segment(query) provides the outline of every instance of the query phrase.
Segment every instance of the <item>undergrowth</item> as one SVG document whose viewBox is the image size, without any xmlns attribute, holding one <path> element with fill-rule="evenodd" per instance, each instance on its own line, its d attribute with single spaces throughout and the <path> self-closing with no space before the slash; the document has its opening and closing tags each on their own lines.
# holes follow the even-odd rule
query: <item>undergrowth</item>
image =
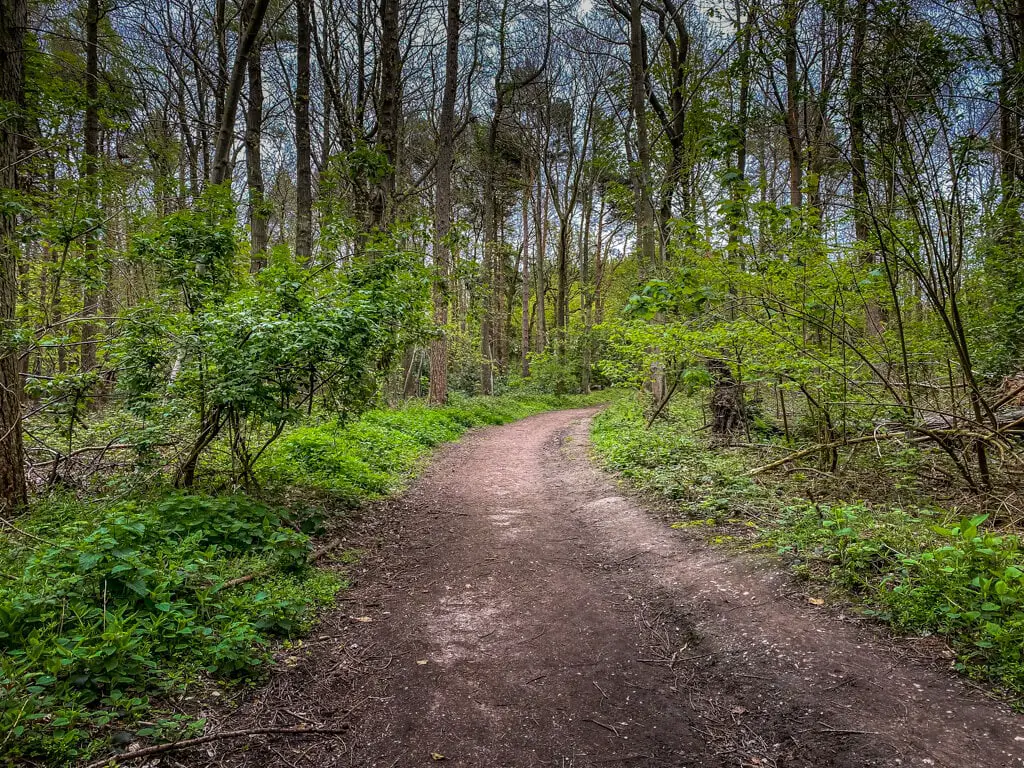
<svg viewBox="0 0 1024 768">
<path fill-rule="evenodd" d="M 327 503 L 291 509 L 246 496 L 185 494 L 153 487 L 137 489 L 132 499 L 80 498 L 68 493 L 34 501 L 33 510 L 0 536 L 0 766 L 42 761 L 49 765 L 69 765 L 109 751 L 117 743 L 174 738 L 202 728 L 202 721 L 176 711 L 169 703 L 194 686 L 256 680 L 270 659 L 273 641 L 306 633 L 345 582 L 338 574 L 308 566 L 312 539 L 340 509 L 399 490 L 434 446 L 456 439 L 470 428 L 513 421 L 543 411 L 607 401 L 609 393 L 584 397 L 516 395 L 488 398 L 457 398 L 441 409 L 414 403 L 396 410 L 376 409 L 344 425 L 328 420 L 295 428 L 274 445 L 259 469 L 266 496 L 284 500 L 311 490 L 328 496 Z"/>
<path fill-rule="evenodd" d="M 691 407 L 673 408 L 671 422 L 659 420 L 648 430 L 642 404 L 637 398 L 630 397 L 619 400 L 592 420 L 591 443 L 604 464 L 628 478 L 637 486 L 677 503 L 681 512 L 691 516 L 705 517 L 730 513 L 739 506 L 753 501 L 761 494 L 755 483 L 742 475 L 745 468 L 741 458 L 708 450 L 706 434 L 701 433 L 700 411 Z"/>
<path fill-rule="evenodd" d="M 331 421 L 299 427 L 274 444 L 259 467 L 260 480 L 270 488 L 309 490 L 325 493 L 334 500 L 351 504 L 384 496 L 400 489 L 435 446 L 457 439 L 470 428 L 507 423 L 553 409 L 586 406 L 608 401 L 613 393 L 599 392 L 588 396 L 510 395 L 470 398 L 453 396 L 446 407 L 432 407 L 414 401 L 400 408 L 372 410 L 347 425 Z"/>
<path fill-rule="evenodd" d="M 188 727 L 189 719 L 154 715 L 155 700 L 202 678 L 229 679 L 250 676 L 267 660 L 269 639 L 296 635 L 310 629 L 317 608 L 330 603 L 341 583 L 335 575 L 306 566 L 311 537 L 299 529 L 304 522 L 287 511 L 239 496 L 212 497 L 171 493 L 160 498 L 115 503 L 95 509 L 83 520 L 66 518 L 70 502 L 42 504 L 20 528 L 38 546 L 9 553 L 2 562 L 6 577 L 0 587 L 0 687 L 4 693 L 0 713 L 0 730 L 6 760 L 40 756 L 57 765 L 95 753 L 111 738 L 158 736 Z M 232 578 L 259 573 L 260 579 L 232 586 Z"/>
<path fill-rule="evenodd" d="M 674 404 L 668 417 L 647 428 L 641 401 L 625 397 L 594 418 L 591 440 L 599 460 L 638 487 L 675 502 L 681 520 L 675 526 L 735 524 L 740 518 L 755 531 L 755 547 L 775 550 L 798 575 L 832 586 L 854 600 L 865 613 L 908 633 L 942 636 L 957 654 L 956 668 L 965 674 L 1003 685 L 1018 701 L 1024 693 L 1024 557 L 1018 533 L 992 529 L 987 514 L 967 514 L 928 503 L 911 504 L 824 496 L 818 485 L 813 500 L 800 495 L 791 474 L 755 482 L 745 471 L 765 460 L 763 455 L 732 448 L 711 448 L 696 401 L 682 398 Z M 906 487 L 883 481 L 877 483 L 895 489 L 906 502 Z M 897 477 L 908 469 L 901 464 L 885 469 Z M 716 531 L 712 541 L 733 539 Z"/>
</svg>

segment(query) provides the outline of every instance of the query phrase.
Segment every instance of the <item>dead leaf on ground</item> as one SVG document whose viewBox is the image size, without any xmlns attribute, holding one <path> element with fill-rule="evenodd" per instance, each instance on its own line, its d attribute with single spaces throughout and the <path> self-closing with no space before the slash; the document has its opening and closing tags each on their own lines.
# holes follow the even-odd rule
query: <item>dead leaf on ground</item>
<svg viewBox="0 0 1024 768">
<path fill-rule="evenodd" d="M 442 761 L 448 759 L 444 755 L 436 752 L 431 752 L 431 758 L 435 761 Z"/>
<path fill-rule="evenodd" d="M 825 602 L 824 599 L 812 597 L 808 597 L 807 600 L 810 604 L 818 606 L 824 605 Z"/>
</svg>

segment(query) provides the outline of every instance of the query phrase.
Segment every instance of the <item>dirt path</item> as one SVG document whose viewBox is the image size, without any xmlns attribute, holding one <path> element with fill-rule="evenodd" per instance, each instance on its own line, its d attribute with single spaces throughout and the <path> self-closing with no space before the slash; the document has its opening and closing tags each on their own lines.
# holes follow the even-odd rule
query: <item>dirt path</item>
<svg viewBox="0 0 1024 768">
<path fill-rule="evenodd" d="M 810 604 L 789 579 L 749 559 L 708 549 L 661 524 L 587 462 L 585 448 L 589 410 L 543 414 L 515 424 L 484 430 L 442 450 L 430 468 L 392 509 L 346 610 L 329 619 L 314 640 L 282 657 L 282 672 L 218 727 L 353 723 L 345 737 L 213 745 L 205 756 L 222 765 L 414 767 L 439 764 L 480 768 L 635 766 L 947 766 L 951 768 L 1024 766 L 1024 721 L 936 667 L 910 659 L 914 645 L 889 643 L 865 627 Z"/>
</svg>

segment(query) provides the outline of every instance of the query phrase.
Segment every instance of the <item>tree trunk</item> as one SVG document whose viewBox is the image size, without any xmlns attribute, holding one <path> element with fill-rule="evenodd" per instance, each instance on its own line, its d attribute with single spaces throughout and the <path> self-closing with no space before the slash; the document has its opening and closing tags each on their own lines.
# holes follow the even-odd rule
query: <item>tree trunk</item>
<svg viewBox="0 0 1024 768">
<path fill-rule="evenodd" d="M 530 246 L 530 214 L 531 204 L 532 174 L 528 173 L 523 189 L 522 206 L 522 274 L 521 297 L 521 375 L 525 378 L 530 376 L 529 356 L 530 350 L 530 298 L 531 290 L 529 260 Z"/>
<path fill-rule="evenodd" d="M 651 168 L 651 149 L 648 133 L 646 107 L 645 37 L 643 28 L 641 0 L 631 0 L 629 12 L 629 31 L 630 101 L 636 136 L 637 162 L 632 164 L 632 180 L 636 217 L 637 239 L 641 275 L 648 275 L 656 266 L 656 228 L 650 190 Z"/>
<path fill-rule="evenodd" d="M 580 255 L 580 284 L 581 306 L 583 318 L 583 332 L 581 342 L 581 391 L 584 395 L 590 392 L 591 382 L 591 369 L 592 359 L 590 341 L 591 320 L 590 315 L 591 310 L 590 265 L 590 238 L 591 220 L 593 208 L 593 188 L 589 183 L 584 197 L 583 234 Z"/>
<path fill-rule="evenodd" d="M 877 256 L 870 246 L 870 214 L 868 208 L 868 181 L 864 100 L 864 48 L 866 40 L 868 17 L 868 0 L 857 0 L 853 20 L 853 37 L 850 62 L 849 91 L 849 121 L 854 227 L 855 238 L 861 249 L 861 257 L 864 264 L 873 266 L 877 261 Z M 870 335 L 879 336 L 883 331 L 883 319 L 882 310 L 877 301 L 869 298 L 865 307 L 865 324 Z"/>
<path fill-rule="evenodd" d="M 727 363 L 718 359 L 712 359 L 706 364 L 714 382 L 711 396 L 712 432 L 715 436 L 724 437 L 746 431 L 748 417 L 742 385 L 737 382 Z"/>
<path fill-rule="evenodd" d="M 253 45 L 246 64 L 248 79 L 248 95 L 244 141 L 247 173 L 251 249 L 250 258 L 250 272 L 257 273 L 267 265 L 266 250 L 268 246 L 268 213 L 266 209 L 265 185 L 262 167 L 262 130 L 264 101 L 261 58 L 262 46 L 258 43 Z M 242 27 L 246 26 L 249 20 L 247 14 L 242 15 Z"/>
<path fill-rule="evenodd" d="M 535 209 L 535 224 L 536 240 L 535 269 L 536 287 L 535 304 L 537 308 L 537 331 L 535 341 L 535 352 L 542 353 L 547 347 L 546 286 L 547 215 L 549 190 L 545 185 L 542 190 L 538 187 Z"/>
<path fill-rule="evenodd" d="M 100 14 L 99 0 L 88 0 L 86 21 L 86 48 L 84 138 L 84 157 L 83 174 L 89 206 L 93 216 L 99 216 L 98 161 L 100 152 L 99 99 L 99 54 L 98 33 Z M 81 328 L 81 341 L 80 364 L 82 372 L 90 372 L 96 367 L 96 326 L 92 319 L 98 315 L 99 303 L 98 248 L 98 235 L 95 225 L 86 234 L 84 240 L 84 259 L 86 267 L 85 285 L 83 292 L 83 322 Z"/>
<path fill-rule="evenodd" d="M 431 404 L 442 405 L 447 401 L 447 381 L 448 353 L 446 333 L 450 290 L 451 256 L 449 240 L 452 214 L 451 187 L 454 156 L 455 106 L 457 91 L 460 0 L 447 0 L 447 25 L 445 71 L 445 79 L 438 130 L 438 153 L 435 171 L 436 177 L 434 208 L 434 241 L 433 245 L 434 275 L 432 286 L 433 318 L 437 335 L 432 341 L 430 351 L 430 379 L 429 400 Z"/>
<path fill-rule="evenodd" d="M 247 14 L 248 21 L 240 38 L 229 84 L 224 97 L 224 103 L 215 146 L 211 184 L 218 185 L 231 180 L 230 157 L 234 141 L 234 132 L 238 105 L 245 76 L 247 63 L 258 38 L 270 0 L 251 0 L 251 13 Z"/>
<path fill-rule="evenodd" d="M 216 43 L 217 75 L 214 86 L 214 121 L 218 127 L 223 120 L 227 95 L 229 74 L 228 67 L 227 34 L 227 0 L 215 0 L 214 17 L 213 24 Z M 202 81 L 197 72 L 197 82 Z"/>
<path fill-rule="evenodd" d="M 569 289 L 568 256 L 570 235 L 570 211 L 565 211 L 560 220 L 558 234 L 557 273 L 557 285 L 555 315 L 555 336 L 556 350 L 560 358 L 565 354 L 566 339 L 568 328 L 568 297 Z"/>
<path fill-rule="evenodd" d="M 27 492 L 23 461 L 21 411 L 22 384 L 18 369 L 19 351 L 13 344 L 4 344 L 0 350 L 0 465 L 0 497 L 9 511 L 21 510 L 27 503 Z M 0 68 L 0 103 L 15 105 L 19 111 L 24 105 L 24 52 L 27 21 L 27 0 L 0 0 L 0 48 L 3 64 Z M 18 263 L 17 250 L 14 240 L 16 224 L 15 215 L 11 206 L 0 206 L 0 328 L 5 338 L 12 339 L 15 329 Z M 0 122 L 0 193 L 17 189 L 20 117 L 9 116 Z"/>
<path fill-rule="evenodd" d="M 310 0 L 297 0 L 297 81 L 295 106 L 296 136 L 296 236 L 295 247 L 296 257 L 306 264 L 310 262 L 312 255 L 312 174 L 310 116 Z"/>
<path fill-rule="evenodd" d="M 388 160 L 389 166 L 373 189 L 370 208 L 372 229 L 383 230 L 390 224 L 395 192 L 401 93 L 401 71 L 399 9 L 399 0 L 380 0 L 381 41 L 380 52 L 380 88 L 378 104 L 377 144 Z"/>
<path fill-rule="evenodd" d="M 786 110 L 785 119 L 789 156 L 790 203 L 795 208 L 800 208 L 803 203 L 803 157 L 799 113 L 799 77 L 797 68 L 798 46 L 797 30 L 799 19 L 799 0 L 785 0 L 783 11 L 784 57 L 786 84 Z"/>
<path fill-rule="evenodd" d="M 506 89 L 505 78 L 506 56 L 506 30 L 508 2 L 504 1 L 501 6 L 498 35 L 498 67 L 494 77 L 495 103 L 488 130 L 484 162 L 483 207 L 483 249 L 481 267 L 481 282 L 483 309 L 481 320 L 481 394 L 488 395 L 493 394 L 493 377 L 495 342 L 495 324 L 501 321 L 499 287 L 496 280 L 498 272 L 498 227 L 496 203 L 497 147 L 498 128 L 504 111 Z"/>
<path fill-rule="evenodd" d="M 756 8 L 752 7 L 747 9 L 747 17 L 739 33 L 739 82 L 738 105 L 736 123 L 736 179 L 730 186 L 730 196 L 732 205 L 729 216 L 729 250 L 732 261 L 740 270 L 745 266 L 743 247 L 742 226 L 747 221 L 746 191 L 746 171 L 748 148 L 748 134 L 751 70 L 751 40 L 756 12 Z M 729 314 L 732 319 L 735 314 L 734 302 L 730 302 Z M 741 17 L 739 0 L 735 8 L 737 20 Z M 730 285 L 730 294 L 735 293 L 735 288 Z"/>
<path fill-rule="evenodd" d="M 485 176 L 483 190 L 483 247 L 481 259 L 481 299 L 482 303 L 481 324 L 481 395 L 493 394 L 494 342 L 494 324 L 500 316 L 497 311 L 495 296 L 497 289 L 495 278 L 497 267 L 498 232 L 495 193 L 496 162 L 495 158 L 497 125 L 503 103 L 500 84 L 498 87 L 498 97 L 488 134 L 488 141 L 485 160 Z"/>
</svg>

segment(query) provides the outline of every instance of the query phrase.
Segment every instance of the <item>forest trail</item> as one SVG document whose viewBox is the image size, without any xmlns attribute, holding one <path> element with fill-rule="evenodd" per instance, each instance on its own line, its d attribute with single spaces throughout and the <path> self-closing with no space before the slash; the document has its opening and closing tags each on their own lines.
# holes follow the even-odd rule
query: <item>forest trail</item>
<svg viewBox="0 0 1024 768">
<path fill-rule="evenodd" d="M 945 766 L 953 768 L 1024 766 L 1024 720 L 928 661 L 913 658 L 939 653 L 921 641 L 892 641 L 829 608 L 812 605 L 792 580 L 753 559 L 716 550 L 665 526 L 589 463 L 585 448 L 592 409 L 549 413 L 481 431 L 439 451 L 431 466 L 404 496 L 388 507 L 378 528 L 380 539 L 343 611 L 329 618 L 303 651 L 290 650 L 271 683 L 217 727 L 352 723 L 352 731 L 340 739 L 300 740 L 213 746 L 206 755 L 218 765 L 348 766 L 402 768 L 440 764 L 470 768 L 696 766 Z"/>
</svg>

